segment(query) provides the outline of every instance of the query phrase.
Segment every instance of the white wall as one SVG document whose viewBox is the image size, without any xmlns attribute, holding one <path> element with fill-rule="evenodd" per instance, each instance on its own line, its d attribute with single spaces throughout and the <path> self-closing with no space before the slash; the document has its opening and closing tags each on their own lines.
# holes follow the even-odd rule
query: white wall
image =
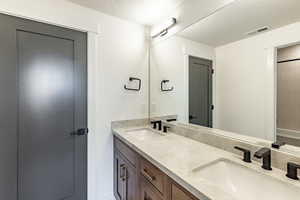
<svg viewBox="0 0 300 200">
<path fill-rule="evenodd" d="M 188 56 L 190 55 L 212 60 L 214 61 L 215 57 L 214 48 L 206 45 L 191 41 L 182 37 L 174 36 L 168 39 L 152 45 L 150 53 L 150 66 L 151 92 L 150 96 L 151 100 L 151 116 L 172 115 L 178 115 L 178 121 L 188 122 Z M 170 92 L 161 92 L 160 85 L 162 79 L 170 80 L 169 87 L 174 86 L 174 90 Z"/>
<path fill-rule="evenodd" d="M 217 91 L 216 100 L 216 127 L 222 129 L 265 139 L 274 140 L 275 126 L 275 75 L 276 71 L 274 58 L 276 54 L 275 47 L 295 43 L 300 41 L 300 23 L 295 23 L 260 35 L 229 44 L 216 48 L 216 65 L 217 63 L 216 82 Z"/>
<path fill-rule="evenodd" d="M 112 148 L 112 138 L 110 124 L 111 120 L 120 120 L 140 118 L 148 118 L 148 59 L 144 35 L 144 29 L 140 26 L 123 21 L 115 18 L 108 17 L 101 22 L 101 30 L 98 49 L 99 47 L 99 66 L 97 69 L 97 105 L 97 134 L 95 139 L 97 148 L 95 157 L 97 160 L 97 184 L 98 196 L 97 200 L 105 200 L 112 196 L 112 190 L 113 180 L 112 175 L 113 171 Z M 128 82 L 129 76 L 135 76 L 142 79 L 142 92 L 132 92 L 124 90 L 124 84 Z"/>
<path fill-rule="evenodd" d="M 147 43 L 145 40 L 145 28 L 142 26 L 81 7 L 64 0 L 0 0 L 0 12 L 7 13 L 54 24 L 89 31 L 89 71 L 89 127 L 91 131 L 89 135 L 88 160 L 88 165 L 89 169 L 88 174 L 88 192 L 89 200 L 109 200 L 113 199 L 113 162 L 112 137 L 110 127 L 110 121 L 115 120 L 138 118 L 143 118 L 148 116 L 147 104 L 148 92 L 148 72 Z M 140 93 L 132 92 L 127 92 L 123 88 L 129 76 L 137 76 L 143 79 L 142 91 Z"/>
</svg>

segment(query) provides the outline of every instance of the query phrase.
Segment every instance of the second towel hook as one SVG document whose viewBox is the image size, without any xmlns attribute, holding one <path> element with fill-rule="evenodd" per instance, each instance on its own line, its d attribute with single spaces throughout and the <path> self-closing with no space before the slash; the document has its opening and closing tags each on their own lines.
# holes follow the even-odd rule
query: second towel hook
<svg viewBox="0 0 300 200">
<path fill-rule="evenodd" d="M 164 89 L 164 85 L 169 82 L 171 81 L 167 80 L 162 80 L 161 83 L 161 90 L 162 92 L 173 91 L 174 89 L 174 87 L 168 88 L 169 89 Z"/>
</svg>

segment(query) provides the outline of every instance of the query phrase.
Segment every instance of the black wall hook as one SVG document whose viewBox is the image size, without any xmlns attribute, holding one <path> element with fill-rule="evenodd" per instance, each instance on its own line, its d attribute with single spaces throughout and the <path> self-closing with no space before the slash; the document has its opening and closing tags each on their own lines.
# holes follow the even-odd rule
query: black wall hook
<svg viewBox="0 0 300 200">
<path fill-rule="evenodd" d="M 173 91 L 174 89 L 174 87 L 168 88 L 169 89 L 164 89 L 163 85 L 164 87 L 164 83 L 165 84 L 169 82 L 169 80 L 162 80 L 161 83 L 161 91 L 164 92 L 169 91 Z"/>
<path fill-rule="evenodd" d="M 141 79 L 133 77 L 130 77 L 129 80 L 130 82 L 134 81 L 138 81 L 139 82 L 138 87 L 139 88 L 128 88 L 127 85 L 124 85 L 124 88 L 127 90 L 136 91 L 140 91 L 141 87 Z"/>
</svg>

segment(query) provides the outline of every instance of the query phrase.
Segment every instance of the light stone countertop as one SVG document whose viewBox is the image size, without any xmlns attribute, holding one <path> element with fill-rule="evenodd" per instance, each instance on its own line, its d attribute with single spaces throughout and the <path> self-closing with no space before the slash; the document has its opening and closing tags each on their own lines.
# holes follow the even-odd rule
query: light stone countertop
<svg viewBox="0 0 300 200">
<path fill-rule="evenodd" d="M 260 173 L 268 175 L 292 185 L 300 187 L 299 181 L 291 180 L 285 177 L 285 172 L 275 168 L 271 171 L 262 170 L 260 163 L 253 162 L 251 164 L 243 162 L 239 156 L 217 148 L 170 132 L 166 134 L 151 129 L 151 132 L 146 132 L 142 134 L 133 134 L 131 131 L 148 128 L 148 126 L 138 127 L 117 128 L 113 129 L 113 134 L 133 149 L 144 157 L 194 195 L 201 200 L 236 200 L 234 197 L 222 190 L 217 188 L 207 181 L 196 176 L 193 170 L 219 159 L 227 159 L 239 164 L 255 170 Z"/>
</svg>

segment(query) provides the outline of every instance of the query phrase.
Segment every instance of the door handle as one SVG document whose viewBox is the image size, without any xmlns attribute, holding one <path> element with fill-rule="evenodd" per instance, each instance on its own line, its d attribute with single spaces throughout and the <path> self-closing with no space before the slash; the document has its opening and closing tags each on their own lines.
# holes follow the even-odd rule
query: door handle
<svg viewBox="0 0 300 200">
<path fill-rule="evenodd" d="M 145 177 L 147 179 L 151 182 L 155 181 L 156 177 L 155 179 L 155 176 L 153 176 L 148 173 L 147 169 L 143 169 L 142 173 Z"/>
<path fill-rule="evenodd" d="M 152 198 L 151 198 L 145 195 L 148 195 L 146 194 L 145 193 L 144 200 L 152 200 Z"/>
<path fill-rule="evenodd" d="M 126 169 L 125 164 L 121 164 L 123 165 L 120 165 L 120 179 L 123 181 L 125 181 L 126 173 Z"/>
<path fill-rule="evenodd" d="M 79 129 L 72 134 L 72 135 L 83 136 L 88 134 L 89 130 L 88 128 L 83 128 Z"/>
<path fill-rule="evenodd" d="M 190 115 L 189 114 L 189 118 L 190 120 L 195 119 L 198 117 Z"/>
</svg>

